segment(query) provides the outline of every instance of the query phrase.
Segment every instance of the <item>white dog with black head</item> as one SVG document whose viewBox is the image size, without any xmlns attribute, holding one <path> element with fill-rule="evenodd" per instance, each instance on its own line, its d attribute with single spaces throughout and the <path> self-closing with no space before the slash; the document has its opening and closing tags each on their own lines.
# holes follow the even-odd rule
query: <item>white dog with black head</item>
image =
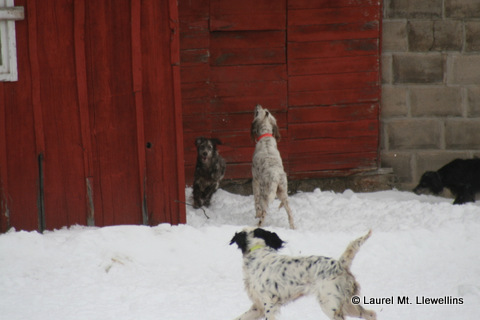
<svg viewBox="0 0 480 320">
<path fill-rule="evenodd" d="M 247 293 L 253 304 L 249 310 L 235 320 L 254 320 L 264 318 L 268 320 L 274 320 L 277 313 L 282 305 L 307 295 L 312 295 L 316 296 L 325 314 L 332 320 L 344 320 L 346 316 L 358 317 L 370 320 L 376 320 L 376 315 L 374 311 L 365 310 L 361 305 L 352 303 L 352 297 L 359 295 L 360 288 L 350 270 L 352 260 L 362 244 L 370 237 L 371 231 L 364 236 L 352 241 L 338 261 L 328 257 L 318 256 L 292 257 L 278 254 L 277 250 L 283 246 L 284 241 L 279 238 L 277 234 L 260 228 L 248 228 L 235 234 L 230 243 L 236 243 L 243 254 L 243 269 L 245 286 Z"/>
<path fill-rule="evenodd" d="M 288 183 L 286 174 L 284 170 L 282 159 L 277 147 L 277 141 L 280 140 L 280 134 L 275 117 L 267 109 L 263 109 L 261 105 L 256 105 L 254 112 L 254 119 L 251 126 L 251 137 L 256 143 L 255 149 L 252 162 L 252 187 L 254 196 L 256 215 L 259 220 L 258 226 L 262 226 L 269 206 L 277 196 L 281 202 L 280 207 L 284 207 L 287 212 L 289 224 L 291 229 L 295 228 L 292 212 L 289 206 L 288 199 Z"/>
</svg>

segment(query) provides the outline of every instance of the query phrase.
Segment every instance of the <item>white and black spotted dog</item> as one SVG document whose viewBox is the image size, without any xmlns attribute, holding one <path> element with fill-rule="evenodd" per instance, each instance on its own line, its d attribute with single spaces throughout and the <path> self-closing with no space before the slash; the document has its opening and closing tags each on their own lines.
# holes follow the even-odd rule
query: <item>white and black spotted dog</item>
<svg viewBox="0 0 480 320">
<path fill-rule="evenodd" d="M 204 137 L 199 137 L 194 141 L 197 148 L 197 161 L 194 175 L 193 192 L 194 208 L 199 208 L 203 206 L 209 207 L 212 196 L 218 188 L 221 180 L 223 179 L 226 169 L 226 165 L 225 161 L 218 152 L 216 146 L 221 144 L 221 141 L 215 138 L 211 139 L 208 139 Z"/>
<path fill-rule="evenodd" d="M 251 136 L 256 142 L 252 163 L 252 186 L 254 197 L 256 216 L 259 220 L 258 226 L 262 226 L 269 206 L 277 196 L 281 202 L 280 207 L 284 207 L 287 212 L 290 228 L 294 229 L 295 227 L 291 209 L 288 202 L 288 186 L 287 177 L 283 165 L 282 159 L 277 147 L 277 140 L 280 140 L 280 134 L 275 118 L 267 109 L 263 109 L 261 105 L 256 105 L 254 112 L 254 119 L 251 126 Z"/>
<path fill-rule="evenodd" d="M 278 254 L 277 250 L 283 246 L 284 241 L 279 238 L 277 234 L 260 228 L 248 228 L 234 235 L 230 244 L 236 243 L 243 254 L 243 266 L 244 280 L 247 293 L 253 304 L 251 308 L 235 320 L 251 320 L 264 318 L 268 320 L 274 320 L 277 313 L 282 305 L 307 295 L 315 295 L 319 302 L 324 313 L 332 320 L 341 320 L 348 316 L 357 317 L 372 320 L 377 319 L 374 311 L 365 310 L 362 306 L 351 302 L 352 296 L 359 295 L 360 288 L 350 270 L 352 260 L 362 244 L 370 237 L 371 231 L 364 236 L 352 241 L 338 261 L 328 257 L 318 256 L 292 257 Z"/>
</svg>

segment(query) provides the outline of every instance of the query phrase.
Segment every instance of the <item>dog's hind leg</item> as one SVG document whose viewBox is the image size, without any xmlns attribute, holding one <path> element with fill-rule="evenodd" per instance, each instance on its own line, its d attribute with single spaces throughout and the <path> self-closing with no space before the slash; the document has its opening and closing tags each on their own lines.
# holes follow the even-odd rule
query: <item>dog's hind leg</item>
<svg viewBox="0 0 480 320">
<path fill-rule="evenodd" d="M 287 190 L 288 192 L 288 185 L 286 179 L 281 181 L 281 182 L 278 186 L 277 192 L 277 196 L 279 199 L 281 203 L 279 207 L 280 208 L 283 206 L 287 212 L 289 224 L 291 229 L 295 229 L 295 227 L 292 212 L 289 206 L 288 197 Z"/>
<path fill-rule="evenodd" d="M 470 188 L 466 187 L 462 188 L 459 188 L 455 190 L 456 192 L 456 197 L 453 203 L 454 204 L 464 204 L 470 202 L 475 202 L 475 194 Z"/>
<path fill-rule="evenodd" d="M 265 320 L 275 320 L 277 312 L 279 311 L 280 305 L 276 304 L 266 304 L 265 306 L 265 310 L 264 314 Z"/>
<path fill-rule="evenodd" d="M 344 320 L 345 318 L 343 314 L 343 311 L 342 304 L 338 296 L 332 295 L 322 294 L 318 294 L 317 298 L 324 313 L 332 320 Z"/>
<path fill-rule="evenodd" d="M 254 197 L 254 202 L 256 214 L 256 218 L 260 218 L 261 216 L 260 194 L 260 186 L 258 180 L 254 178 L 252 182 L 252 189 Z"/>
<path fill-rule="evenodd" d="M 275 190 L 277 189 L 277 185 L 274 180 L 267 183 L 259 183 L 254 181 L 252 185 L 254 193 L 255 204 L 256 216 L 259 220 L 258 226 L 262 226 L 268 210 L 269 204 L 274 201 L 275 195 Z"/>
<path fill-rule="evenodd" d="M 235 319 L 236 320 L 256 320 L 260 319 L 264 316 L 264 312 L 263 309 L 258 308 L 256 305 L 252 305 L 252 307 L 246 312 L 240 316 Z"/>
</svg>

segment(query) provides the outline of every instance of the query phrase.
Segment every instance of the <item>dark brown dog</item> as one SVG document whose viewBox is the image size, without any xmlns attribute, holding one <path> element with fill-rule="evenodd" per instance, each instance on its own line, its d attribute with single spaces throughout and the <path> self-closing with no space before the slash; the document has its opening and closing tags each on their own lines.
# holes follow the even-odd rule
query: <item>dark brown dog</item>
<svg viewBox="0 0 480 320">
<path fill-rule="evenodd" d="M 195 142 L 197 149 L 197 159 L 194 177 L 193 194 L 194 208 L 199 208 L 203 206 L 209 207 L 212 196 L 218 188 L 220 183 L 224 176 L 226 168 L 225 160 L 219 155 L 216 146 L 221 144 L 221 141 L 215 138 L 209 139 L 202 137 L 198 137 Z"/>
</svg>

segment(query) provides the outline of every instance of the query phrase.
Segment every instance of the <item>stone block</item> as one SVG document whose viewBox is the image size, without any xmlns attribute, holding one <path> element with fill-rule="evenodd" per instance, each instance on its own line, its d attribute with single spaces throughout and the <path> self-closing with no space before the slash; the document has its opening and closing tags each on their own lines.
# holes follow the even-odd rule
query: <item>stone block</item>
<svg viewBox="0 0 480 320">
<path fill-rule="evenodd" d="M 393 83 L 398 83 L 439 84 L 443 83 L 445 60 L 442 54 L 394 54 L 392 62 Z"/>
<path fill-rule="evenodd" d="M 386 16 L 389 18 L 442 18 L 442 0 L 390 0 L 387 5 L 386 10 Z"/>
<path fill-rule="evenodd" d="M 463 27 L 461 21 L 453 20 L 413 20 L 408 22 L 408 40 L 409 50 L 418 52 L 441 51 L 461 51 L 463 46 Z"/>
<path fill-rule="evenodd" d="M 458 150 L 476 150 L 480 149 L 480 119 L 447 119 L 445 127 L 445 144 L 447 149 Z"/>
<path fill-rule="evenodd" d="M 461 19 L 468 18 L 480 18 L 480 1 L 476 0 L 445 0 L 444 7 L 445 5 L 445 16 L 448 18 L 457 18 Z"/>
<path fill-rule="evenodd" d="M 468 152 L 457 152 L 435 151 L 423 151 L 417 153 L 416 162 L 416 172 L 413 177 L 418 181 L 423 173 L 427 171 L 436 171 L 451 161 L 457 158 L 469 158 Z"/>
<path fill-rule="evenodd" d="M 470 117 L 480 117 L 480 85 L 476 85 L 478 86 L 469 87 L 467 90 L 468 101 L 467 112 L 467 116 Z"/>
<path fill-rule="evenodd" d="M 480 84 L 480 54 L 476 55 L 454 55 L 451 62 L 448 73 L 447 83 L 450 84 L 464 84 L 462 85 L 476 84 L 476 85 Z"/>
<path fill-rule="evenodd" d="M 405 52 L 408 50 L 408 46 L 406 28 L 406 20 L 396 20 L 392 21 L 388 20 L 384 20 L 382 26 L 382 52 L 394 52 L 396 51 Z"/>
<path fill-rule="evenodd" d="M 452 87 L 438 86 L 436 87 L 412 87 L 409 94 L 411 115 L 416 117 L 427 116 L 437 116 L 441 117 L 452 116 L 462 116 L 462 102 L 461 87 Z"/>
<path fill-rule="evenodd" d="M 381 152 L 381 167 L 385 167 L 392 168 L 395 176 L 396 176 L 399 183 L 408 183 L 412 182 L 412 155 L 408 152 Z"/>
<path fill-rule="evenodd" d="M 409 50 L 416 52 L 427 52 L 432 50 L 433 44 L 433 20 L 412 20 L 408 22 L 407 29 Z"/>
<path fill-rule="evenodd" d="M 476 52 L 480 51 L 480 21 L 469 21 L 465 23 L 465 51 L 468 52 Z"/>
<path fill-rule="evenodd" d="M 463 25 L 461 21 L 455 20 L 435 20 L 433 26 L 433 39 L 434 39 L 432 51 L 461 51 L 463 46 Z"/>
<path fill-rule="evenodd" d="M 388 136 L 389 151 L 398 150 L 429 149 L 440 149 L 442 144 L 442 123 L 440 120 L 432 119 L 403 119 L 399 120 L 391 120 L 385 123 L 386 128 L 386 132 Z"/>
<path fill-rule="evenodd" d="M 385 84 L 391 84 L 392 82 L 392 55 L 390 54 L 382 54 L 381 59 L 381 75 L 382 83 Z"/>
<path fill-rule="evenodd" d="M 381 109 L 381 117 L 398 117 L 407 116 L 408 112 L 407 105 L 407 91 L 406 87 L 393 86 L 387 85 L 382 86 Z"/>
</svg>

